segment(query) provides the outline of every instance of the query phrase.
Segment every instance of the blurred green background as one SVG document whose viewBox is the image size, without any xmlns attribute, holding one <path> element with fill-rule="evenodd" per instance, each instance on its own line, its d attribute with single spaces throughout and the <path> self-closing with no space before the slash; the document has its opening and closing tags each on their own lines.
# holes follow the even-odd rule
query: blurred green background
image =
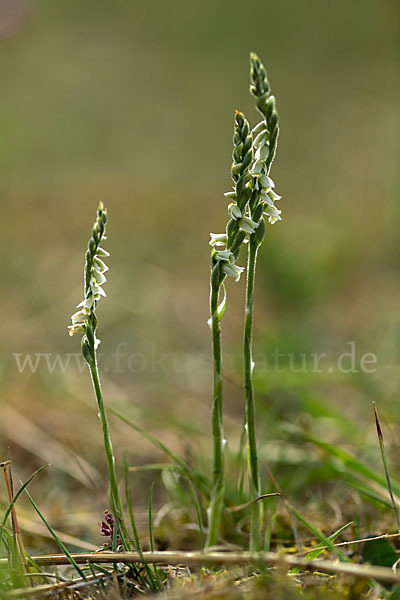
<svg viewBox="0 0 400 600">
<path fill-rule="evenodd" d="M 79 338 L 68 338 L 66 326 L 81 297 L 84 252 L 98 201 L 103 200 L 109 212 L 107 249 L 111 252 L 106 300 L 98 307 L 105 398 L 182 453 L 192 450 L 208 456 L 211 401 L 210 337 L 208 327 L 209 231 L 222 232 L 226 222 L 225 191 L 229 191 L 233 109 L 243 110 L 254 126 L 258 120 L 248 88 L 248 54 L 255 50 L 266 65 L 280 115 L 281 135 L 272 175 L 282 199 L 283 221 L 268 228 L 259 263 L 256 299 L 255 343 L 260 450 L 276 461 L 291 445 L 282 435 L 286 425 L 301 424 L 379 464 L 370 402 L 377 400 L 394 456 L 398 447 L 400 330 L 399 229 L 399 4 L 397 0 L 274 0 L 169 2 L 107 1 L 0 1 L 0 149 L 2 325 L 1 344 L 1 457 L 10 444 L 16 472 L 22 478 L 47 460 L 54 465 L 32 488 L 53 518 L 76 498 L 86 527 L 88 511 L 103 511 L 106 485 L 99 427 L 88 373 L 71 360 L 66 369 L 48 367 L 42 358 L 34 374 L 27 368 L 20 374 L 14 354 L 62 356 L 79 352 Z M 226 359 L 226 429 L 233 449 L 238 439 L 243 412 L 240 367 L 241 328 L 245 278 L 238 284 L 228 281 L 229 305 L 223 324 Z M 133 465 L 160 459 L 151 446 L 115 420 L 111 421 L 119 459 L 126 450 Z M 337 358 L 354 343 L 357 365 L 366 352 L 377 356 L 375 373 L 342 373 L 337 367 Z M 320 373 L 311 373 L 310 355 L 325 352 Z M 295 488 L 303 470 L 292 470 L 285 481 L 288 490 Z M 275 351 L 285 354 L 278 371 L 270 360 Z M 134 494 L 142 503 L 148 490 L 138 484 Z M 96 490 L 84 487 L 90 477 Z"/>
</svg>

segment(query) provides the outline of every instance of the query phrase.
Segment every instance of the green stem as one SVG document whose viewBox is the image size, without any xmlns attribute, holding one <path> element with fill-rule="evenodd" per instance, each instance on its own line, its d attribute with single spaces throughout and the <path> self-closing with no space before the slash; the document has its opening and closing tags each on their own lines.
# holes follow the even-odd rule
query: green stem
<svg viewBox="0 0 400 600">
<path fill-rule="evenodd" d="M 119 493 L 115 467 L 115 461 L 111 439 L 102 393 L 98 369 L 96 352 L 94 350 L 94 360 L 89 363 L 90 370 L 97 401 L 98 409 L 98 414 L 101 422 L 108 468 L 108 476 L 109 480 L 111 508 L 115 518 L 122 544 L 125 550 L 129 550 L 128 541 L 129 537 L 124 518 L 122 501 Z"/>
<path fill-rule="evenodd" d="M 259 246 L 252 234 L 249 242 L 247 276 L 246 299 L 244 331 L 244 385 L 246 400 L 246 425 L 248 440 L 248 452 L 249 478 L 251 497 L 252 500 L 260 496 L 260 479 L 258 465 L 257 443 L 255 421 L 255 411 L 254 394 L 252 376 L 253 371 L 252 348 L 252 338 L 254 295 L 256 263 Z M 250 551 L 260 551 L 262 548 L 262 538 L 261 534 L 262 518 L 262 505 L 258 502 L 253 502 L 251 506 L 250 543 Z"/>
<path fill-rule="evenodd" d="M 224 488 L 224 442 L 222 416 L 222 359 L 221 336 L 220 319 L 218 313 L 218 306 L 220 286 L 211 284 L 210 304 L 212 335 L 213 371 L 213 398 L 212 421 L 213 445 L 214 452 L 213 477 L 213 487 L 211 493 L 210 505 L 208 511 L 208 535 L 206 545 L 208 547 L 218 544 L 220 529 L 223 506 Z"/>
</svg>

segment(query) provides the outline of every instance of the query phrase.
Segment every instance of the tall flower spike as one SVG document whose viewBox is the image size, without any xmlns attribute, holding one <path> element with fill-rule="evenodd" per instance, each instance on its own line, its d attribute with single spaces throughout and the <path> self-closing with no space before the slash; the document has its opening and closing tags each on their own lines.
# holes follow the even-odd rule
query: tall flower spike
<svg viewBox="0 0 400 600">
<path fill-rule="evenodd" d="M 231 174 L 234 185 L 234 190 L 225 194 L 231 201 L 228 207 L 229 219 L 225 234 L 211 234 L 212 253 L 211 258 L 210 323 L 212 334 L 213 364 L 213 398 L 212 421 L 213 443 L 213 484 L 208 512 L 208 528 L 207 547 L 216 545 L 219 539 L 221 519 L 224 501 L 224 440 L 222 416 L 222 363 L 221 330 L 220 323 L 226 307 L 226 293 L 223 300 L 219 305 L 220 290 L 226 276 L 232 276 L 237 282 L 244 268 L 235 264 L 240 250 L 249 229 L 253 230 L 253 223 L 246 214 L 251 193 L 249 185 L 253 179 L 250 169 L 253 159 L 253 141 L 251 132 L 247 121 L 242 113 L 236 111 L 233 142 L 233 162 L 231 170 Z"/>
<path fill-rule="evenodd" d="M 82 339 L 82 352 L 85 359 L 90 365 L 95 359 L 95 351 L 100 342 L 95 335 L 97 325 L 97 321 L 95 313 L 97 304 L 101 296 L 106 296 L 102 286 L 106 281 L 105 272 L 109 269 L 102 259 L 110 254 L 100 246 L 102 240 L 106 239 L 105 234 L 107 219 L 107 213 L 102 203 L 100 202 L 97 213 L 97 217 L 92 229 L 92 233 L 88 243 L 85 259 L 84 284 L 84 299 L 77 307 L 79 310 L 73 314 L 71 318 L 72 324 L 68 327 L 70 336 L 80 332 L 85 334 Z"/>
<path fill-rule="evenodd" d="M 247 223 L 248 229 L 254 229 L 249 236 L 247 272 L 246 300 L 244 326 L 243 360 L 246 424 L 248 444 L 248 459 L 250 491 L 251 495 L 250 546 L 250 551 L 260 551 L 262 547 L 261 533 L 263 520 L 263 511 L 261 503 L 255 501 L 260 497 L 261 492 L 256 433 L 256 422 L 253 381 L 252 335 L 253 319 L 255 278 L 258 249 L 264 237 L 265 231 L 264 213 L 271 224 L 281 219 L 279 210 L 275 206 L 274 202 L 280 198 L 273 190 L 274 184 L 269 175 L 270 168 L 275 155 L 279 131 L 278 116 L 274 97 L 270 95 L 271 90 L 265 69 L 258 57 L 253 52 L 250 56 L 250 90 L 256 99 L 256 107 L 264 118 L 253 130 L 254 161 L 252 165 L 252 192 L 249 204 L 249 212 L 252 223 Z"/>
<path fill-rule="evenodd" d="M 99 245 L 105 238 L 107 214 L 102 202 L 100 202 L 85 256 L 84 283 L 84 299 L 78 306 L 79 310 L 71 317 L 72 324 L 69 328 L 70 335 L 79 332 L 84 333 L 81 342 L 82 353 L 89 367 L 98 408 L 98 415 L 102 426 L 104 445 L 107 461 L 110 498 L 112 513 L 106 512 L 105 519 L 102 525 L 103 531 L 109 530 L 114 537 L 114 518 L 116 527 L 117 539 L 121 541 L 125 551 L 129 550 L 128 540 L 129 536 L 125 522 L 122 500 L 119 492 L 115 466 L 115 460 L 106 411 L 103 398 L 97 360 L 97 347 L 100 341 L 96 339 L 97 318 L 96 309 L 99 299 L 106 294 L 101 286 L 107 280 L 104 274 L 108 269 L 103 259 L 110 254 Z"/>
</svg>

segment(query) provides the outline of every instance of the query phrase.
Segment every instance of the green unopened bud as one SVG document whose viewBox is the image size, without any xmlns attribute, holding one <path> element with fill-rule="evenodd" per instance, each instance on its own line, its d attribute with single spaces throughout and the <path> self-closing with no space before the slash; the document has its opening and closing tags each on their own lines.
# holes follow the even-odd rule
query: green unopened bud
<svg viewBox="0 0 400 600">
<path fill-rule="evenodd" d="M 233 174 L 235 175 L 239 175 L 242 167 L 242 163 L 237 163 L 239 164 L 233 164 L 231 169 Z"/>
<path fill-rule="evenodd" d="M 276 111 L 274 111 L 271 116 L 268 123 L 271 132 L 277 127 L 278 123 L 278 116 Z"/>
<path fill-rule="evenodd" d="M 250 137 L 249 135 L 245 140 L 243 147 L 243 154 L 245 154 L 248 152 L 252 152 L 252 144 L 253 144 L 251 135 Z"/>
<path fill-rule="evenodd" d="M 265 222 L 263 218 L 261 218 L 261 220 L 254 234 L 254 239 L 258 246 L 259 245 L 260 245 L 264 239 L 266 226 L 265 227 Z"/>
<path fill-rule="evenodd" d="M 86 335 L 85 334 L 82 338 L 81 343 L 81 348 L 82 354 L 87 363 L 91 366 L 94 364 L 94 357 L 91 351 L 91 350 L 90 346 L 86 337 Z"/>
<path fill-rule="evenodd" d="M 94 227 L 92 231 L 92 236 L 96 243 L 98 243 L 100 239 L 100 227 L 98 222 L 97 222 Z"/>
<path fill-rule="evenodd" d="M 244 139 L 248 136 L 249 132 L 249 126 L 247 121 L 242 113 L 241 112 L 242 120 L 242 126 L 240 131 L 240 135 L 242 139 Z"/>
<path fill-rule="evenodd" d="M 268 138 L 268 131 L 266 130 L 262 130 L 254 139 L 254 146 L 259 147 L 263 146 L 267 142 Z"/>
<path fill-rule="evenodd" d="M 94 311 L 92 311 L 91 314 L 90 319 L 91 317 L 91 326 L 93 330 L 94 333 L 97 327 L 97 319 L 96 315 Z"/>
<path fill-rule="evenodd" d="M 95 337 L 94 339 L 94 334 L 92 328 L 88 326 L 87 328 L 86 326 L 86 332 L 85 330 L 87 341 L 90 347 L 94 347 Z"/>
<path fill-rule="evenodd" d="M 243 170 L 249 167 L 252 162 L 253 158 L 252 152 L 247 152 L 243 158 L 242 166 L 241 169 Z"/>
<path fill-rule="evenodd" d="M 229 239 L 230 241 L 232 237 L 236 232 L 238 228 L 237 221 L 237 220 L 231 217 L 226 226 L 226 233 L 228 241 L 228 245 L 230 246 Z"/>
<path fill-rule="evenodd" d="M 262 120 L 253 128 L 252 132 L 254 137 L 255 137 L 263 131 L 265 131 L 268 129 L 264 120 Z"/>
<path fill-rule="evenodd" d="M 234 161 L 235 163 L 239 163 L 241 159 L 243 148 L 243 144 L 242 142 L 240 143 L 234 147 L 233 156 Z"/>
<path fill-rule="evenodd" d="M 268 124 L 270 120 L 272 115 L 272 114 L 277 112 L 276 109 L 276 101 L 274 96 L 270 96 L 267 101 L 266 106 L 266 117 Z"/>
<path fill-rule="evenodd" d="M 221 282 L 221 270 L 220 263 L 218 260 L 213 267 L 212 269 L 211 276 L 211 283 L 212 287 L 217 288 L 220 286 Z"/>
<path fill-rule="evenodd" d="M 252 220 L 258 223 L 259 223 L 264 211 L 264 206 L 263 202 L 260 202 L 255 208 L 252 213 Z"/>
<path fill-rule="evenodd" d="M 246 232 L 242 230 L 238 230 L 235 234 L 232 241 L 230 245 L 231 250 L 235 257 L 236 258 L 237 258 L 240 248 L 246 237 Z"/>
<path fill-rule="evenodd" d="M 258 154 L 259 152 L 259 157 L 265 161 L 269 155 L 270 151 L 268 144 L 265 144 L 265 145 L 260 148 L 259 147 Z"/>
<path fill-rule="evenodd" d="M 94 255 L 96 248 L 96 243 L 93 237 L 89 239 L 88 248 L 92 256 L 93 255 Z"/>
</svg>

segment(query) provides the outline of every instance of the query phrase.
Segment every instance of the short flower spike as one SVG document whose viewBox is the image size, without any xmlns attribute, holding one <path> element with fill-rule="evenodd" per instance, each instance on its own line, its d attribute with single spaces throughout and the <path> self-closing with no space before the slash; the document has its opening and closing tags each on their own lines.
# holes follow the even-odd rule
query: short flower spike
<svg viewBox="0 0 400 600">
<path fill-rule="evenodd" d="M 87 362 L 94 360 L 94 350 L 96 350 L 100 341 L 96 338 L 95 334 L 97 323 L 95 312 L 98 301 L 101 297 L 106 295 L 102 287 L 106 280 L 104 273 L 109 269 L 102 259 L 110 254 L 99 245 L 106 238 L 105 235 L 107 219 L 107 212 L 102 203 L 100 202 L 97 213 L 97 217 L 92 229 L 92 234 L 88 244 L 88 248 L 86 253 L 84 277 L 84 299 L 77 307 L 79 310 L 72 315 L 71 319 L 72 323 L 68 328 L 71 336 L 77 333 L 85 333 L 82 342 L 82 351 Z"/>
</svg>

